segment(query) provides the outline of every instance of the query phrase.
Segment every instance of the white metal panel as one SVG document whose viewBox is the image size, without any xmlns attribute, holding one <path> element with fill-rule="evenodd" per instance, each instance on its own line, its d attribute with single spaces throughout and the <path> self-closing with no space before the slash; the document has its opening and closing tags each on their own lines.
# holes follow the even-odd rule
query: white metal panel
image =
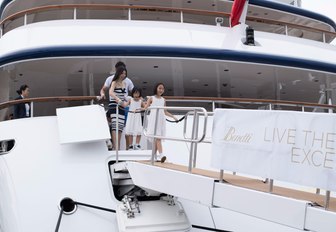
<svg viewBox="0 0 336 232">
<path fill-rule="evenodd" d="M 335 232 L 336 230 L 336 214 L 333 212 L 327 211 L 321 208 L 319 208 L 307 207 L 307 213 L 306 220 L 305 229 L 314 231 L 327 232 Z"/>
<path fill-rule="evenodd" d="M 212 201 L 213 187 L 213 179 L 202 176 L 195 175 L 187 173 L 144 164 L 135 162 L 128 162 L 127 167 L 135 185 L 136 185 L 175 196 L 198 202 L 207 205 L 211 205 Z"/>
<path fill-rule="evenodd" d="M 121 160 L 150 160 L 152 151 L 150 150 L 119 150 L 118 153 L 118 159 Z M 111 156 L 110 160 L 115 160 L 116 158 L 116 152 L 114 149 L 113 151 L 109 151 L 109 153 Z"/>
<path fill-rule="evenodd" d="M 85 203 L 115 209 L 116 207 L 113 197 L 111 182 L 108 173 L 108 166 L 106 161 L 109 155 L 104 141 L 79 144 L 72 144 L 60 145 L 58 139 L 57 117 L 40 117 L 6 121 L 0 123 L 0 138 L 14 136 L 16 144 L 11 152 L 1 157 L 6 163 L 8 175 L 10 176 L 13 190 L 11 206 L 13 211 L 18 215 L 19 232 L 42 232 L 55 230 L 56 223 L 59 213 L 58 206 L 62 198 L 67 197 Z M 83 232 L 94 231 L 107 232 L 118 231 L 115 214 L 108 212 L 79 206 L 74 214 L 62 217 L 60 231 L 65 232 L 81 231 Z M 0 201 L 0 207 L 4 207 L 2 195 Z M 4 217 L 11 216 L 8 211 Z"/>
<path fill-rule="evenodd" d="M 124 205 L 120 203 L 116 210 L 119 229 L 120 232 L 147 232 L 154 231 L 152 232 L 165 231 L 189 231 L 191 226 L 187 217 L 183 209 L 179 204 L 173 205 L 168 205 L 167 201 L 161 200 L 159 201 L 142 201 L 139 206 L 140 210 L 140 214 L 135 210 L 134 218 L 128 218 L 127 213 L 124 209 Z"/>
<path fill-rule="evenodd" d="M 178 201 L 182 204 L 185 211 L 192 225 L 201 226 L 210 228 L 214 228 L 214 223 L 209 206 L 204 205 L 196 203 L 197 202 L 186 200 L 187 199 L 178 198 Z"/>
<path fill-rule="evenodd" d="M 108 125 L 105 115 L 104 108 L 98 105 L 87 105 L 89 106 L 84 106 L 64 108 L 60 108 L 56 110 L 57 116 L 58 127 L 60 142 L 61 144 L 70 143 L 75 143 L 96 141 L 110 139 L 110 135 Z"/>
<path fill-rule="evenodd" d="M 221 208 L 211 208 L 211 212 L 213 217 L 213 219 L 216 225 L 216 229 L 227 231 L 242 232 L 298 232 L 303 230 L 297 229 L 293 228 L 266 220 L 240 213 L 234 211 Z"/>
<path fill-rule="evenodd" d="M 214 199 L 213 203 L 214 205 L 239 212 L 270 221 L 299 229 L 303 229 L 304 225 L 307 202 L 283 197 L 276 195 L 262 192 L 220 183 L 216 183 L 214 190 Z"/>
</svg>

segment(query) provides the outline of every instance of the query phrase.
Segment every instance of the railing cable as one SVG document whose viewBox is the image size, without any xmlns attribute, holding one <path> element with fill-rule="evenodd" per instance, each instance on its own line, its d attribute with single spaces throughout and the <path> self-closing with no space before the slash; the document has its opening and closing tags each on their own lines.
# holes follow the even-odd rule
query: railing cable
<svg viewBox="0 0 336 232">
<path fill-rule="evenodd" d="M 56 226 L 55 231 L 56 232 L 60 231 L 59 230 L 60 225 L 63 213 L 66 212 L 63 208 L 74 209 L 79 205 L 82 206 L 96 209 L 113 213 L 116 213 L 116 210 L 106 208 L 94 205 L 84 203 L 75 201 L 69 198 L 65 198 L 61 201 L 60 206 L 60 212 Z"/>
</svg>

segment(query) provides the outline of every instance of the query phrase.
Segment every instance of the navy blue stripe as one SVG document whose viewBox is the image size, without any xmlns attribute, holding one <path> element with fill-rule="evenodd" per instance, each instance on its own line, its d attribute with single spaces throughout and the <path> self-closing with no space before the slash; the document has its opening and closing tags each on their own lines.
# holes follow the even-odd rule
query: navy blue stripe
<svg viewBox="0 0 336 232">
<path fill-rule="evenodd" d="M 209 231 L 222 232 L 232 232 L 227 230 L 216 229 L 208 227 L 201 226 L 197 225 L 192 225 L 193 228 L 205 230 Z"/>
<path fill-rule="evenodd" d="M 325 16 L 317 13 L 300 8 L 292 6 L 288 4 L 283 4 L 276 2 L 265 0 L 249 0 L 249 4 L 262 7 L 268 8 L 285 12 L 291 13 L 309 18 L 326 23 L 327 24 L 334 28 L 335 32 L 336 30 L 336 25 L 334 21 L 328 17 Z M 9 3 L 13 1 L 14 0 L 3 0 L 3 1 L 0 7 L 0 12 L 1 18 L 5 8 Z"/>
<path fill-rule="evenodd" d="M 184 48 L 177 47 L 133 46 L 82 46 L 66 47 L 53 47 L 27 50 L 11 54 L 0 58 L 0 67 L 9 63 L 33 59 L 53 58 L 62 57 L 93 57 L 91 56 L 104 57 L 115 56 L 120 57 L 125 56 L 156 57 L 194 58 L 235 61 L 273 65 L 308 69 L 333 73 L 336 73 L 336 66 L 335 64 L 316 61 L 307 59 L 303 59 L 255 53 L 237 51 L 224 49 L 206 49 Z"/>
</svg>

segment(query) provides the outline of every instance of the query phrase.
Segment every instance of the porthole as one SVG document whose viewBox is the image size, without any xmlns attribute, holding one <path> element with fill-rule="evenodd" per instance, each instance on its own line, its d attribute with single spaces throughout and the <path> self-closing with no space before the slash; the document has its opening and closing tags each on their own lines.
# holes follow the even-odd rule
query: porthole
<svg viewBox="0 0 336 232">
<path fill-rule="evenodd" d="M 0 155 L 3 155 L 8 153 L 14 148 L 15 144 L 15 140 L 13 139 L 10 139 L 6 140 L 1 140 L 0 143 Z"/>
</svg>

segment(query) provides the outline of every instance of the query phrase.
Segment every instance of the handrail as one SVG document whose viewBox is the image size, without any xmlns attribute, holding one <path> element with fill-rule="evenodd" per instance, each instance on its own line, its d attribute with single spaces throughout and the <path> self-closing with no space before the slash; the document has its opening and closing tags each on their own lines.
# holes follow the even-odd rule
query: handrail
<svg viewBox="0 0 336 232">
<path fill-rule="evenodd" d="M 208 115 L 207 111 L 204 108 L 200 107 L 150 107 L 145 111 L 145 115 L 148 115 L 148 113 L 150 110 L 159 109 L 171 110 L 176 111 L 192 111 L 196 110 L 199 114 L 204 115 Z M 201 137 L 199 138 L 187 138 L 185 137 L 184 139 L 180 138 L 174 138 L 172 137 L 168 139 L 170 140 L 187 142 L 192 142 L 199 143 L 204 139 L 206 130 L 205 129 L 207 128 L 203 129 L 203 133 Z M 147 128 L 144 128 L 144 135 L 147 137 L 152 138 L 167 139 L 167 137 L 158 136 L 154 135 L 149 135 L 147 131 Z M 184 128 L 184 130 L 183 134 L 185 135 L 186 133 L 186 128 Z M 190 112 L 189 112 L 186 114 L 187 116 L 191 114 Z"/>
<path fill-rule="evenodd" d="M 231 13 L 216 11 L 212 11 L 195 9 L 187 8 L 165 7 L 154 6 L 134 5 L 129 5 L 107 4 L 65 4 L 63 5 L 52 5 L 36 7 L 21 11 L 18 12 L 7 17 L 0 22 L 0 25 L 3 31 L 5 23 L 9 22 L 21 17 L 25 17 L 25 15 L 58 9 L 75 9 L 79 8 L 86 9 L 101 9 L 105 10 L 108 9 L 112 9 L 147 10 L 153 10 L 167 12 L 185 13 L 196 14 L 217 16 L 229 18 Z M 246 20 L 262 23 L 267 23 L 275 25 L 284 26 L 288 26 L 294 28 L 327 34 L 331 35 L 336 36 L 336 32 L 332 32 L 327 30 L 315 28 L 308 26 L 301 25 L 282 21 L 267 19 L 256 17 L 248 16 Z"/>
<path fill-rule="evenodd" d="M 10 107 L 14 105 L 22 103 L 39 102 L 54 102 L 59 101 L 63 102 L 70 101 L 92 101 L 97 100 L 97 97 L 95 96 L 58 96 L 56 97 L 48 97 L 28 98 L 16 100 L 13 100 L 1 103 L 0 104 L 0 110 Z"/>
<path fill-rule="evenodd" d="M 175 101 L 184 102 L 204 102 L 227 103 L 246 103 L 263 104 L 284 105 L 298 107 L 312 107 L 328 109 L 332 109 L 336 110 L 336 105 L 321 104 L 305 102 L 295 101 L 288 101 L 280 100 L 264 99 L 242 98 L 231 98 L 209 97 L 199 97 L 177 96 L 164 96 L 167 102 Z M 54 97 L 46 97 L 28 98 L 24 99 L 7 101 L 0 104 L 0 110 L 7 108 L 16 104 L 22 103 L 35 102 L 72 101 L 93 101 L 97 100 L 97 96 L 56 96 Z"/>
<path fill-rule="evenodd" d="M 226 103 L 246 103 L 263 104 L 284 105 L 298 107 L 312 107 L 330 109 L 335 109 L 336 111 L 336 105 L 321 104 L 315 103 L 304 102 L 296 101 L 276 100 L 268 99 L 264 99 L 242 98 L 231 98 L 209 97 L 191 97 L 171 96 L 164 96 L 167 101 L 180 101 L 192 102 L 190 101 L 199 102 L 205 102 Z"/>
<path fill-rule="evenodd" d="M 168 107 L 150 107 L 145 111 L 144 118 L 144 124 L 143 133 L 146 137 L 155 139 L 153 140 L 159 139 L 163 139 L 182 142 L 189 142 L 191 145 L 189 160 L 188 171 L 190 172 L 192 171 L 193 159 L 196 160 L 196 144 L 201 142 L 205 138 L 207 126 L 207 121 L 208 113 L 204 108 L 200 107 Z M 186 135 L 186 121 L 184 121 L 184 127 L 183 125 L 184 130 L 183 132 L 184 138 L 178 138 L 174 137 L 162 136 L 157 135 L 158 112 L 159 110 L 182 111 L 186 111 L 189 116 L 191 111 L 194 112 L 193 121 L 193 125 L 191 138 L 186 138 L 185 133 Z M 153 134 L 148 134 L 148 120 L 147 118 L 148 112 L 155 113 L 155 117 L 154 124 L 154 129 Z M 197 139 L 198 125 L 198 118 L 200 115 L 204 116 L 203 129 L 202 135 Z M 151 164 L 154 165 L 154 159 L 156 150 L 155 147 L 157 143 L 153 142 L 153 146 L 151 160 Z"/>
</svg>

